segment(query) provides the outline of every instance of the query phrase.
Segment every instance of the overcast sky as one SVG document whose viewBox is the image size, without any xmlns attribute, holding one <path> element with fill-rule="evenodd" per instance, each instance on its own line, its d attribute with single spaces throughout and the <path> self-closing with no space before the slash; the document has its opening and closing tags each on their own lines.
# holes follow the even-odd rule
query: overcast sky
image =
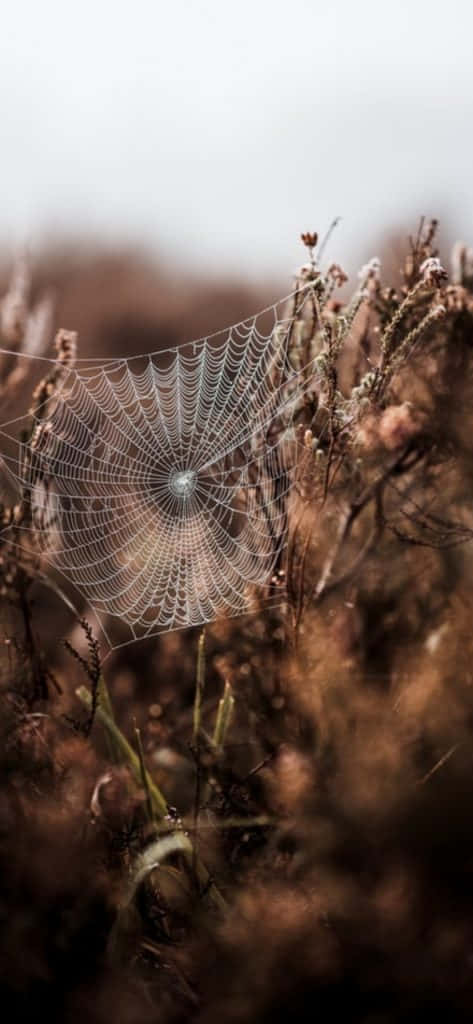
<svg viewBox="0 0 473 1024">
<path fill-rule="evenodd" d="M 315 0 L 180 0 L 79 0 L 17 0 L 3 7 L 0 32 L 1 204 L 0 243 L 38 242 L 47 231 L 70 232 L 143 242 L 197 267 L 286 275 L 301 260 L 297 240 L 300 230 L 325 227 L 336 214 L 344 217 L 332 246 L 334 258 L 366 258 L 385 226 L 414 223 L 419 213 L 438 214 L 453 231 L 473 243 L 473 4 L 467 0 L 394 2 Z"/>
</svg>

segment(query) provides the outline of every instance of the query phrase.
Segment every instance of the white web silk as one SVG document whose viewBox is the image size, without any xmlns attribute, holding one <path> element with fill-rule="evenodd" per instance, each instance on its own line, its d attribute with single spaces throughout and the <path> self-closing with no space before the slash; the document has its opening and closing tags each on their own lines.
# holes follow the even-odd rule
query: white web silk
<svg viewBox="0 0 473 1024">
<path fill-rule="evenodd" d="M 128 625 L 132 639 L 209 621 L 220 614 L 235 615 L 250 610 L 255 588 L 270 597 L 271 581 L 286 542 L 287 492 L 294 460 L 294 434 L 287 430 L 292 407 L 308 376 L 290 357 L 292 332 L 311 291 L 306 289 L 287 300 L 280 314 L 278 305 L 219 334 L 152 355 L 104 361 L 77 361 L 75 368 L 66 371 L 46 415 L 37 409 L 33 449 L 20 441 L 20 457 L 3 456 L 21 489 L 30 493 L 34 527 L 46 558 L 92 606 L 104 630 L 114 618 Z M 11 440 L 14 435 L 12 422 L 1 427 L 2 437 Z"/>
</svg>

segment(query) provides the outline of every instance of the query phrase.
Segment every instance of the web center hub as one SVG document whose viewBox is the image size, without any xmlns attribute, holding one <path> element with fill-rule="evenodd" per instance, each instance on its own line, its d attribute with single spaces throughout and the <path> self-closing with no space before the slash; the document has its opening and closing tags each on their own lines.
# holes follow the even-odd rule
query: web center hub
<svg viewBox="0 0 473 1024">
<path fill-rule="evenodd" d="M 174 469 L 169 476 L 169 486 L 172 493 L 178 498 L 182 500 L 188 499 L 193 493 L 195 489 L 197 481 L 197 474 L 195 470 L 191 469 L 178 470 Z"/>
</svg>

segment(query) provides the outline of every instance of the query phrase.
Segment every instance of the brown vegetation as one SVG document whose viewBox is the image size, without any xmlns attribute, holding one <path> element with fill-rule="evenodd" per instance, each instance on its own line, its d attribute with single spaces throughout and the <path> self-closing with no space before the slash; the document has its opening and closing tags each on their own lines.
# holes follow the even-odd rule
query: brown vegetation
<svg viewBox="0 0 473 1024">
<path fill-rule="evenodd" d="M 471 250 L 456 246 L 448 281 L 435 248 L 435 225 L 422 225 L 406 251 L 402 289 L 384 283 L 377 260 L 364 267 L 353 299 L 346 304 L 336 297 L 345 275 L 338 265 L 321 275 L 315 257 L 316 235 L 303 236 L 311 256 L 298 281 L 313 280 L 315 301 L 293 336 L 294 358 L 305 348 L 315 353 L 317 374 L 307 384 L 295 424 L 300 454 L 288 507 L 289 543 L 276 580 L 286 598 L 279 608 L 209 625 L 203 638 L 193 629 L 112 652 L 102 669 L 98 645 L 86 621 L 71 623 L 71 615 L 37 580 L 42 565 L 30 531 L 18 536 L 29 516 L 26 496 L 6 496 L 3 508 L 0 847 L 0 973 L 5 999 L 13 1000 L 15 1016 L 29 1018 L 35 1005 L 60 1021 L 246 1021 L 341 1019 L 354 1022 L 467 1021 L 473 1013 L 473 828 L 470 809 L 473 796 L 472 580 L 473 264 Z M 89 345 L 124 350 L 152 291 L 140 276 L 109 287 L 115 326 L 103 329 L 106 305 L 95 269 L 91 296 L 69 284 L 70 307 L 58 292 L 62 322 L 82 332 L 87 317 L 98 317 L 88 331 Z M 3 331 L 11 346 L 43 348 L 32 323 L 43 288 L 31 303 L 25 271 L 16 275 L 3 308 Z M 181 285 L 162 322 L 163 345 L 183 340 L 177 318 L 186 291 Z M 213 307 L 225 323 L 249 311 L 241 291 Z M 9 359 L 1 367 L 17 402 L 28 382 Z M 59 356 L 72 359 L 73 338 L 62 333 L 57 340 Z M 198 315 L 189 330 L 191 297 L 181 318 L 188 336 L 199 334 Z M 158 347 L 148 333 L 155 309 L 138 341 L 141 350 Z"/>
</svg>

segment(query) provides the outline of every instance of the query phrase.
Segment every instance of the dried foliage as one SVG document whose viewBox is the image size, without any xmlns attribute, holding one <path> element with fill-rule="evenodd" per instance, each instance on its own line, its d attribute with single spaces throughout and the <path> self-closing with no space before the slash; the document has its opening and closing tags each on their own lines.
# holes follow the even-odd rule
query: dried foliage
<svg viewBox="0 0 473 1024">
<path fill-rule="evenodd" d="M 0 974 L 18 1018 L 29 1013 L 34 997 L 54 1019 L 133 1022 L 189 1020 L 242 1022 L 336 1017 L 352 1022 L 470 1020 L 473 1010 L 472 850 L 473 740 L 472 603 L 473 254 L 464 244 L 455 246 L 449 279 L 435 249 L 436 224 L 422 222 L 407 251 L 401 289 L 383 282 L 379 260 L 365 265 L 352 298 L 340 299 L 347 277 L 337 264 L 322 273 L 314 231 L 301 236 L 310 258 L 297 277 L 297 288 L 311 279 L 315 301 L 291 333 L 291 357 L 295 366 L 317 361 L 292 420 L 273 428 L 294 431 L 303 444 L 287 508 L 290 544 L 273 580 L 282 605 L 244 618 L 215 622 L 203 633 L 172 634 L 113 653 L 103 665 L 85 610 L 61 646 L 56 622 L 67 623 L 54 592 L 45 590 L 27 495 L 6 498 L 2 513 L 1 823 L 0 854 L 2 869 Z M 2 331 L 14 354 L 31 347 L 30 277 L 22 264 L 2 305 Z M 47 430 L 48 402 L 54 402 L 58 365 L 33 393 L 45 414 L 38 431 Z M 55 344 L 63 364 L 74 359 L 76 337 L 62 330 Z M 13 354 L 1 368 L 4 389 L 27 371 Z M 34 480 L 36 433 L 25 439 L 29 470 Z"/>
</svg>

